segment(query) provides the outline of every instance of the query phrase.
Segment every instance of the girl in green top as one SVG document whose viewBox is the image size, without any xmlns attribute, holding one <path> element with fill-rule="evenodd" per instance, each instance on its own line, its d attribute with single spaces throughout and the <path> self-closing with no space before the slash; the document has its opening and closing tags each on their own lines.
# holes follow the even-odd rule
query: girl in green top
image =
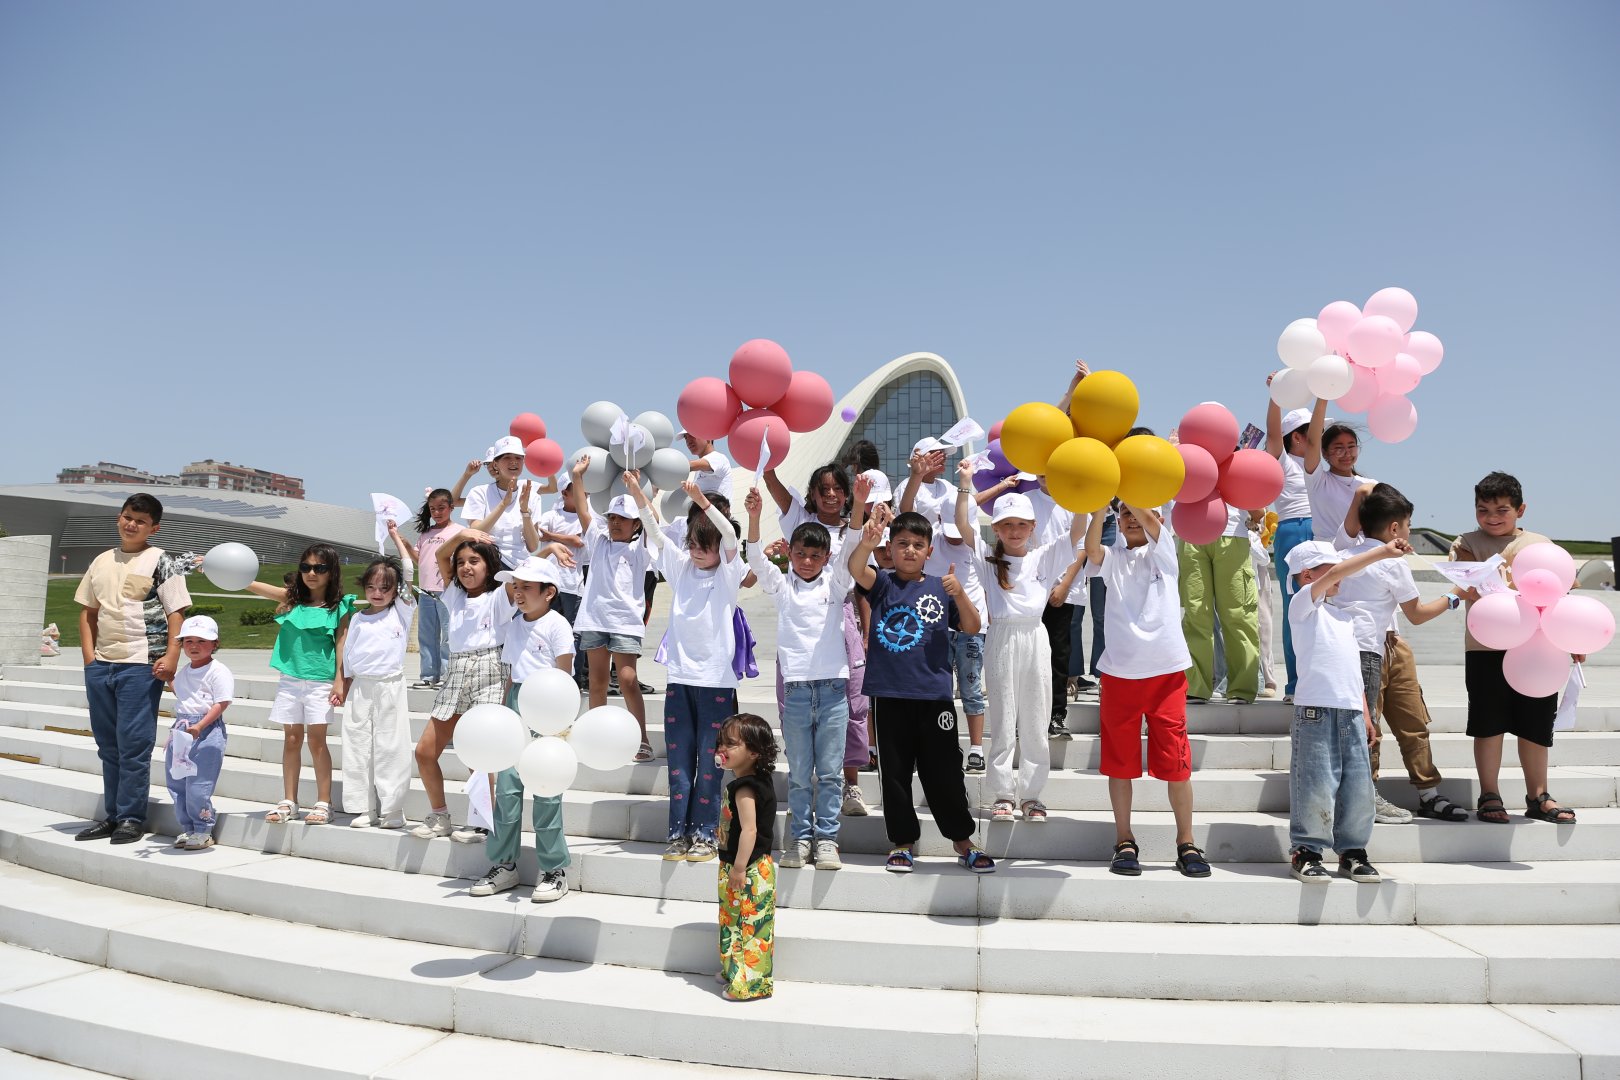
<svg viewBox="0 0 1620 1080">
<path fill-rule="evenodd" d="M 282 763 L 284 798 L 265 818 L 278 824 L 298 819 L 298 799 L 305 728 L 309 733 L 309 748 L 316 779 L 317 801 L 304 819 L 309 824 L 326 824 L 331 818 L 332 760 L 325 738 L 336 706 L 343 704 L 344 691 L 336 669 L 336 635 L 340 621 L 354 609 L 357 596 L 343 593 L 338 552 L 329 544 L 311 544 L 300 557 L 297 571 L 283 588 L 256 581 L 249 584 L 248 592 L 278 602 L 276 620 L 279 626 L 270 665 L 281 674 L 270 717 L 284 726 Z"/>
</svg>

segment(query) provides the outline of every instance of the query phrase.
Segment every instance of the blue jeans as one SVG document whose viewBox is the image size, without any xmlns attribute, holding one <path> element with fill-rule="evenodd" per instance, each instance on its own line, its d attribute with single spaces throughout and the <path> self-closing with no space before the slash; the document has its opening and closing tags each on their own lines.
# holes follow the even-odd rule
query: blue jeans
<svg viewBox="0 0 1620 1080">
<path fill-rule="evenodd" d="M 1361 710 L 1297 705 L 1291 731 L 1292 753 L 1290 772 L 1290 849 L 1308 848 L 1318 853 L 1329 847 L 1337 853 L 1366 848 L 1374 822 L 1374 792 L 1365 724 Z"/>
<path fill-rule="evenodd" d="M 420 680 L 425 681 L 438 681 L 445 675 L 448 656 L 447 623 L 447 610 L 438 593 L 422 592 L 419 597 L 418 634 L 420 661 Z"/>
<path fill-rule="evenodd" d="M 102 765 L 105 815 L 109 821 L 146 821 L 152 754 L 155 746 L 157 711 L 163 687 L 148 664 L 95 661 L 85 667 L 84 678 L 92 731 Z"/>
<path fill-rule="evenodd" d="M 210 834 L 215 824 L 215 815 L 211 798 L 222 766 L 227 738 L 224 721 L 215 721 L 193 742 L 189 757 L 198 769 L 195 775 L 177 779 L 169 772 L 173 762 L 172 744 L 165 752 L 165 774 L 167 787 L 172 800 L 181 833 Z M 197 718 L 192 718 L 187 724 L 195 723 Z"/>
<path fill-rule="evenodd" d="M 827 679 L 786 683 L 781 729 L 789 770 L 790 840 L 836 840 L 839 832 L 847 726 L 849 719 L 846 679 Z"/>
<path fill-rule="evenodd" d="M 1273 555 L 1277 578 L 1281 587 L 1281 605 L 1286 678 L 1285 695 L 1294 695 L 1297 681 L 1296 661 L 1288 615 L 1289 603 L 1295 591 L 1285 561 L 1287 553 L 1299 544 L 1312 538 L 1312 525 L 1309 517 L 1280 520 L 1273 536 Z"/>
<path fill-rule="evenodd" d="M 1097 675 L 1097 667 L 1105 648 L 1105 634 L 1104 625 L 1107 591 L 1104 578 L 1094 577 L 1089 580 L 1089 606 L 1092 623 L 1092 646 L 1090 652 L 1090 673 L 1094 679 Z M 1100 541 L 1105 549 L 1111 547 L 1117 535 L 1117 516 L 1111 513 L 1105 520 Z"/>
<path fill-rule="evenodd" d="M 720 810 L 722 768 L 714 762 L 718 733 L 725 720 L 737 713 L 737 694 L 734 688 L 695 687 L 670 683 L 666 690 L 664 720 L 668 761 L 669 805 L 669 840 L 687 838 L 715 844 Z"/>
<path fill-rule="evenodd" d="M 962 701 L 964 715 L 981 716 L 986 712 L 986 700 L 983 678 L 985 634 L 981 633 L 970 634 L 957 630 L 950 630 L 950 636 L 958 693 Z"/>
</svg>

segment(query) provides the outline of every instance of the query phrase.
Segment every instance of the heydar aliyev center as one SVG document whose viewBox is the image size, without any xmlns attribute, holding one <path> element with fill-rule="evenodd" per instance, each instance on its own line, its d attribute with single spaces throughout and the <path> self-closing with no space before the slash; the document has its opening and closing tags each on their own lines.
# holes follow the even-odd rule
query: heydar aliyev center
<svg viewBox="0 0 1620 1080">
<path fill-rule="evenodd" d="M 802 493 L 811 471 L 825 463 L 843 460 L 852 445 L 864 439 L 878 446 L 881 466 L 898 493 L 903 484 L 912 447 L 924 436 L 939 436 L 968 414 L 963 391 L 951 366 L 940 356 L 927 352 L 916 352 L 899 357 L 871 373 L 835 405 L 828 422 L 815 431 L 796 435 L 786 458 L 776 471 L 782 482 Z M 732 472 L 733 516 L 742 521 L 742 497 L 755 482 L 754 474 L 738 467 Z M 780 535 L 776 513 L 761 515 L 761 540 L 766 544 Z M 854 421 L 842 420 L 853 411 Z"/>
</svg>

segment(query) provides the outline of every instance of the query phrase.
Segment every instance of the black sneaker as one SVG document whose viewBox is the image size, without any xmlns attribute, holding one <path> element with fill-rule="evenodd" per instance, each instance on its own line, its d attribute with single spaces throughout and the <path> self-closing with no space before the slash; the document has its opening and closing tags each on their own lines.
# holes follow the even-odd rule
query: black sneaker
<svg viewBox="0 0 1620 1080">
<path fill-rule="evenodd" d="M 985 771 L 986 764 L 984 754 L 980 751 L 970 749 L 966 756 L 965 773 L 974 775 L 981 774 Z"/>
<path fill-rule="evenodd" d="M 112 833 L 110 843 L 115 844 L 128 844 L 138 841 L 146 834 L 147 830 L 144 822 L 135 820 L 120 821 Z"/>
<path fill-rule="evenodd" d="M 1082 675 L 1073 677 L 1072 682 L 1076 690 L 1083 692 L 1097 689 L 1098 685 L 1094 680 Z"/>
<path fill-rule="evenodd" d="M 1291 861 L 1291 868 L 1293 876 L 1303 883 L 1310 885 L 1326 885 L 1330 880 L 1330 875 L 1322 865 L 1320 853 L 1309 849 L 1300 849 L 1293 854 Z"/>
<path fill-rule="evenodd" d="M 77 841 L 89 841 L 103 839 L 110 837 L 115 833 L 118 824 L 114 821 L 110 819 L 100 821 L 76 834 L 74 838 Z"/>
<path fill-rule="evenodd" d="M 1352 849 L 1341 854 L 1338 865 L 1339 873 L 1358 883 L 1381 883 L 1379 871 L 1369 862 L 1365 849 Z"/>
<path fill-rule="evenodd" d="M 1067 713 L 1054 713 L 1049 724 L 1048 733 L 1049 738 L 1066 739 L 1071 738 L 1072 734 L 1063 723 Z"/>
</svg>

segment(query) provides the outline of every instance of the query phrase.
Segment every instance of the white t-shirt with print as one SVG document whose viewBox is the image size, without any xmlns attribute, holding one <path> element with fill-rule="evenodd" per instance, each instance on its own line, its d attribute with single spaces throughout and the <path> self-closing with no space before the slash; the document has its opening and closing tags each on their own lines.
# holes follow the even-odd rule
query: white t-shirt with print
<svg viewBox="0 0 1620 1080">
<path fill-rule="evenodd" d="M 728 561 L 722 548 L 721 561 L 714 569 L 698 569 L 689 552 L 666 542 L 658 551 L 654 564 L 670 585 L 671 605 L 664 651 L 669 683 L 687 686 L 733 688 L 739 684 L 732 663 L 735 650 L 734 613 L 742 581 L 749 568 L 740 553 Z"/>
<path fill-rule="evenodd" d="M 1403 559 L 1384 559 L 1342 580 L 1339 590 L 1329 601 L 1333 606 L 1350 612 L 1355 619 L 1356 639 L 1360 651 L 1383 653 L 1385 633 L 1397 629 L 1396 612 L 1400 605 L 1421 597 L 1410 568 Z M 1382 546 L 1381 542 L 1358 536 L 1345 550 L 1346 556 L 1355 556 Z"/>
<path fill-rule="evenodd" d="M 1097 671 L 1119 678 L 1144 679 L 1186 670 L 1192 663 L 1183 632 L 1178 585 L 1178 561 L 1174 537 L 1168 529 L 1162 529 L 1159 538 L 1132 549 L 1126 545 L 1123 529 L 1095 573 L 1105 581 L 1109 599 L 1104 611 L 1105 649 L 1097 664 Z"/>
<path fill-rule="evenodd" d="M 746 565 L 755 572 L 761 590 L 776 601 L 777 611 L 777 663 L 784 683 L 848 678 L 850 673 L 843 633 L 843 601 L 853 584 L 845 563 L 831 559 L 815 579 L 807 582 L 789 568 L 785 573 L 764 558 L 757 545 L 749 545 Z"/>
<path fill-rule="evenodd" d="M 830 537 L 829 565 L 839 561 L 842 549 L 852 532 L 843 524 L 827 525 L 819 519 L 805 510 L 803 499 L 795 489 L 789 488 L 790 504 L 787 510 L 781 512 L 779 516 L 779 529 L 783 538 L 791 541 L 792 533 L 803 523 L 814 521 L 826 528 Z"/>
<path fill-rule="evenodd" d="M 1359 475 L 1345 477 L 1332 473 L 1325 460 L 1319 464 L 1316 471 L 1305 476 L 1314 539 L 1330 542 L 1342 549 L 1350 542 L 1344 531 L 1345 518 L 1357 488 L 1363 484 L 1375 482 L 1371 478 Z"/>
<path fill-rule="evenodd" d="M 607 530 L 605 515 L 595 515 L 585 535 L 591 571 L 585 582 L 579 614 L 574 627 L 576 632 L 595 632 L 626 635 L 640 640 L 646 633 L 642 617 L 645 603 L 645 574 L 654 561 L 642 535 L 625 544 L 612 540 Z"/>
<path fill-rule="evenodd" d="M 505 624 L 501 661 L 510 667 L 510 677 L 513 684 L 521 684 L 541 669 L 556 666 L 556 658 L 573 654 L 574 649 L 572 628 L 564 617 L 553 608 L 537 619 L 530 621 L 520 613 Z"/>
<path fill-rule="evenodd" d="M 381 613 L 371 614 L 369 607 L 357 607 L 349 617 L 343 652 L 343 672 L 345 676 L 388 677 L 403 673 L 410 626 L 415 606 L 398 599 Z M 451 587 L 453 592 L 460 593 L 459 587 Z"/>
<path fill-rule="evenodd" d="M 473 598 L 457 585 L 453 584 L 440 596 L 448 611 L 447 626 L 448 645 L 452 654 L 499 647 L 503 641 L 505 624 L 516 610 L 504 587 L 500 585 Z"/>
<path fill-rule="evenodd" d="M 1310 586 L 1301 586 L 1289 603 L 1288 614 L 1299 673 L 1294 698 L 1296 705 L 1361 710 L 1365 705 L 1354 614 L 1332 604 L 1314 599 Z"/>
<path fill-rule="evenodd" d="M 503 560 L 513 567 L 529 555 L 523 536 L 520 499 L 515 495 L 512 502 L 488 531 L 494 539 Z M 500 503 L 504 494 L 493 480 L 467 492 L 461 512 L 462 520 L 470 524 L 481 520 L 492 512 Z M 541 512 L 542 496 L 531 488 L 529 503 L 530 514 L 538 516 Z"/>
<path fill-rule="evenodd" d="M 535 527 L 557 535 L 582 536 L 582 530 L 577 514 L 554 507 L 535 519 Z M 557 571 L 559 576 L 558 588 L 560 592 L 579 596 L 583 588 L 583 576 L 582 567 L 586 565 L 587 549 L 569 547 L 575 562 L 575 567 L 566 567 L 558 563 Z"/>
<path fill-rule="evenodd" d="M 1048 604 L 1050 591 L 1058 582 L 1074 559 L 1074 548 L 1065 534 L 1063 540 L 1045 544 L 1022 556 L 1006 555 L 1009 589 L 1001 588 L 997 574 L 998 567 L 990 562 L 993 548 L 978 554 L 973 559 L 982 584 L 984 606 L 992 626 L 996 620 L 1023 617 L 1041 618 Z M 957 562 L 958 572 L 963 564 Z"/>
<path fill-rule="evenodd" d="M 712 467 L 708 470 L 695 470 L 692 476 L 699 489 L 706 494 L 720 494 L 730 501 L 731 495 L 731 461 L 716 449 L 700 458 Z"/>
<path fill-rule="evenodd" d="M 234 694 L 234 675 L 221 661 L 212 660 L 201 668 L 194 667 L 188 662 L 183 663 L 173 677 L 172 684 L 176 702 L 174 712 L 176 718 L 194 722 L 201 719 L 215 703 L 232 701 Z"/>
</svg>

